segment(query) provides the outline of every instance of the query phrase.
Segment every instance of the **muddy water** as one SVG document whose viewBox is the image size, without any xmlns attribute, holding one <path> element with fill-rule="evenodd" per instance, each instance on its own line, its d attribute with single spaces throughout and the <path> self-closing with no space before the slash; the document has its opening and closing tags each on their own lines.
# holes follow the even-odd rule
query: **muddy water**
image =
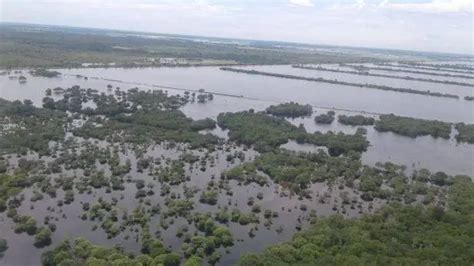
<svg viewBox="0 0 474 266">
<path fill-rule="evenodd" d="M 238 95 L 269 102 L 279 102 L 294 101 L 324 107 L 330 107 L 379 113 L 393 113 L 406 116 L 429 119 L 436 119 L 453 122 L 474 122 L 474 103 L 462 100 L 410 94 L 329 84 L 262 76 L 243 74 L 221 71 L 216 67 L 201 67 L 199 68 L 151 68 L 129 69 L 82 69 L 62 70 L 66 73 L 102 77 L 133 82 L 142 82 L 191 89 L 204 89 L 208 91 Z M 412 86 L 413 89 L 427 90 L 431 88 L 432 83 L 421 83 L 417 86 Z M 459 92 L 468 94 L 473 88 L 457 87 L 459 88 L 442 89 L 448 91 L 455 90 Z M 291 66 L 262 66 L 258 69 L 291 69 Z M 321 77 L 331 78 L 331 72 L 321 73 Z M 445 84 L 433 84 L 434 87 Z M 357 79 L 350 78 L 350 82 Z"/>
<path fill-rule="evenodd" d="M 1 237 L 8 240 L 9 248 L 2 259 L 2 265 L 38 265 L 41 254 L 67 238 L 83 237 L 93 242 L 109 246 L 119 245 L 127 249 L 138 253 L 140 249 L 139 234 L 128 228 L 115 238 L 109 240 L 106 234 L 100 227 L 100 221 L 81 220 L 82 203 L 87 202 L 92 206 L 101 198 L 108 202 L 114 198 L 118 199 L 117 207 L 122 211 L 132 212 L 135 207 L 139 205 L 135 195 L 137 189 L 133 181 L 141 179 L 154 185 L 155 194 L 146 198 L 152 205 L 160 204 L 164 210 L 164 197 L 159 195 L 161 184 L 150 176 L 147 171 L 141 173 L 136 170 L 136 159 L 130 149 L 120 154 L 122 164 L 127 159 L 131 160 L 132 168 L 129 174 L 132 182 L 126 183 L 124 191 L 113 191 L 107 194 L 105 188 L 93 189 L 91 194 L 75 192 L 75 199 L 70 205 L 57 206 L 57 201 L 63 198 L 64 193 L 60 188 L 55 199 L 45 194 L 42 200 L 35 202 L 30 201 L 33 189 L 26 189 L 22 194 L 25 198 L 21 207 L 17 209 L 20 214 L 33 216 L 41 226 L 46 215 L 53 218 L 51 222 L 57 225 L 57 229 L 53 234 L 53 242 L 51 246 L 39 249 L 32 245 L 33 237 L 26 234 L 15 234 L 12 229 L 14 225 L 5 213 L 0 214 L 0 227 Z M 243 185 L 231 180 L 229 184 L 233 192 L 233 196 L 226 195 L 225 191 L 220 192 L 217 206 L 212 206 L 199 203 L 199 191 L 194 197 L 194 211 L 215 213 L 221 208 L 228 207 L 229 211 L 235 208 L 248 213 L 251 208 L 247 203 L 249 197 L 255 198 L 255 203 L 261 206 L 262 210 L 278 211 L 279 217 L 272 219 L 273 225 L 267 229 L 263 224 L 263 214 L 259 214 L 261 223 L 257 227 L 256 236 L 252 238 L 248 235 L 249 230 L 256 224 L 243 226 L 230 222 L 229 227 L 234 236 L 235 245 L 222 254 L 221 266 L 234 262 L 244 253 L 261 251 L 265 246 L 290 239 L 296 231 L 296 225 L 306 226 L 310 211 L 315 210 L 318 217 L 339 213 L 349 217 L 359 216 L 361 211 L 365 213 L 373 211 L 381 205 L 380 201 L 373 202 L 374 209 L 369 208 L 369 204 L 364 202 L 361 209 L 357 208 L 342 207 L 339 195 L 344 192 L 349 198 L 360 197 L 349 189 L 333 189 L 322 183 L 312 184 L 313 198 L 303 200 L 289 194 L 270 180 L 267 186 L 259 186 L 255 184 Z M 209 181 L 218 180 L 221 172 L 242 162 L 237 159 L 233 162 L 226 162 L 226 151 L 216 151 L 210 155 L 217 158 L 214 166 L 207 165 L 206 171 L 200 171 L 196 164 L 191 171 L 187 165 L 186 175 L 190 177 L 190 181 L 186 182 L 186 186 L 205 190 Z M 167 230 L 160 229 L 159 236 L 165 244 L 178 252 L 183 240 L 175 236 L 176 230 L 182 225 L 187 225 L 187 221 L 181 217 L 177 217 Z M 176 149 L 165 148 L 159 144 L 147 149 L 146 156 L 161 158 L 177 159 L 184 150 L 181 146 Z M 159 228 L 159 214 L 151 218 L 150 227 L 153 235 Z M 81 170 L 70 170 L 62 173 L 67 176 L 82 175 Z M 246 150 L 246 160 L 252 160 L 257 154 L 251 150 Z M 181 194 L 183 190 L 183 184 L 172 187 L 172 191 Z M 12 157 L 10 161 L 13 168 L 20 158 Z M 304 211 L 300 209 L 301 204 L 308 205 L 308 210 Z M 256 199 L 258 192 L 263 194 L 263 200 Z M 107 170 L 107 165 L 101 165 L 98 170 Z M 241 151 L 241 148 L 231 148 L 231 152 Z M 93 225 L 99 225 L 98 229 L 92 231 Z M 320 202 L 318 198 L 325 198 L 325 203 Z M 191 234 L 196 230 L 189 225 Z M 36 155 L 25 157 L 34 160 Z M 204 153 L 193 151 L 197 156 Z M 277 232 L 277 228 L 283 228 L 282 232 Z M 53 178 L 63 174 L 53 174 Z M 48 162 L 49 158 L 41 158 Z M 29 255 L 23 256 L 26 251 Z M 119 218 L 123 212 L 118 213 Z"/>
<path fill-rule="evenodd" d="M 355 74 L 341 73 L 308 69 L 294 68 L 287 65 L 280 66 L 254 66 L 244 67 L 247 69 L 255 69 L 255 70 L 268 72 L 316 78 L 321 77 L 328 79 L 335 79 L 340 81 L 364 84 L 366 83 L 370 84 L 383 85 L 400 88 L 408 88 L 425 91 L 428 90 L 435 92 L 446 93 L 458 95 L 462 98 L 465 96 L 472 96 L 474 91 L 474 87 L 461 86 L 455 85 L 427 82 L 380 77 L 356 75 Z M 436 80 L 444 80 L 442 77 L 427 77 Z M 409 74 L 403 75 L 406 76 L 415 77 L 415 74 Z M 466 83 L 474 84 L 474 80 Z M 455 81 L 466 82 L 465 80 L 457 80 Z"/>
<path fill-rule="evenodd" d="M 319 101 L 309 97 L 303 97 L 300 90 L 310 93 L 318 91 L 304 86 L 293 89 L 296 84 L 312 85 L 305 82 L 224 72 L 215 67 L 204 67 L 202 68 L 155 68 L 133 69 L 81 69 L 65 70 L 61 72 L 85 74 L 110 78 L 126 80 L 130 82 L 145 82 L 191 89 L 207 88 L 205 90 L 248 96 L 259 96 L 259 99 L 253 99 L 233 97 L 215 96 L 213 101 L 206 104 L 194 103 L 186 105 L 182 109 L 186 115 L 195 119 L 210 117 L 215 119 L 220 112 L 236 112 L 252 108 L 259 112 L 270 105 L 302 97 L 305 104 Z M 410 167 L 414 162 L 417 167 L 425 167 L 434 171 L 442 170 L 452 174 L 467 174 L 472 175 L 474 171 L 474 150 L 473 145 L 465 144 L 458 144 L 453 140 L 435 139 L 429 136 L 413 139 L 389 133 L 381 133 L 376 131 L 371 127 L 367 127 L 369 140 L 371 145 L 363 157 L 365 163 L 372 164 L 378 161 L 390 160 Z M 73 76 L 63 76 L 59 78 L 50 78 L 32 77 L 27 74 L 23 73 L 28 79 L 27 84 L 19 84 L 17 80 L 9 80 L 7 76 L 0 76 L 0 91 L 1 97 L 11 100 L 20 99 L 32 99 L 37 105 L 41 105 L 41 101 L 47 88 L 61 87 L 65 88 L 74 85 L 106 92 L 108 84 L 125 89 L 136 86 L 129 84 L 93 79 L 77 78 Z M 435 119 L 439 116 L 451 117 L 450 122 L 459 121 L 472 122 L 474 118 L 474 103 L 465 101 L 373 90 L 363 90 L 356 88 L 359 94 L 370 92 L 377 95 L 394 95 L 392 100 L 415 97 L 420 101 L 416 106 L 410 107 L 410 104 L 403 104 L 395 107 L 401 111 L 394 114 L 416 116 L 420 113 L 426 113 L 427 117 L 421 118 Z M 293 120 L 295 125 L 303 123 L 308 131 L 342 131 L 348 133 L 354 133 L 357 128 L 341 125 L 336 121 L 329 125 L 321 125 L 315 124 L 312 117 Z M 368 111 L 376 105 L 380 104 L 385 110 L 392 105 L 388 103 L 383 103 L 378 100 L 374 103 L 360 97 L 356 94 L 352 100 L 352 105 L 363 105 L 360 110 Z M 291 69 L 291 66 L 265 66 L 263 70 Z M 210 132 L 224 138 L 227 133 L 218 128 Z M 326 107 L 345 108 L 335 103 L 328 103 Z M 181 94 L 184 92 L 177 90 L 167 89 L 170 94 Z M 314 116 L 327 111 L 316 107 Z M 338 98 L 337 92 L 326 97 L 326 101 L 333 97 Z M 271 85 L 259 86 L 255 84 L 267 81 Z M 456 103 L 451 109 L 439 106 Z M 336 111 L 336 115 L 343 114 L 355 114 L 342 111 Z M 443 105 L 438 105 L 432 102 L 442 101 Z M 146 86 L 137 86 L 142 89 L 151 89 Z M 276 86 L 275 81 L 282 83 Z M 286 91 L 282 90 L 287 83 Z M 261 95 L 263 91 L 267 91 L 265 95 Z M 348 89 L 352 87 L 343 87 Z"/>
<path fill-rule="evenodd" d="M 318 106 L 382 113 L 391 113 L 429 119 L 439 119 L 454 122 L 459 121 L 474 122 L 473 104 L 465 101 L 356 88 L 225 72 L 213 67 L 197 68 L 96 69 L 82 69 L 62 70 L 63 73 L 78 74 L 124 80 L 130 82 L 148 83 L 196 90 L 203 88 L 208 91 L 246 96 L 242 98 L 216 95 L 213 100 L 205 104 L 191 103 L 181 108 L 186 115 L 195 119 L 210 117 L 215 119 L 219 113 L 253 109 L 260 111 L 272 104 L 293 100 Z M 227 265 L 233 262 L 243 253 L 260 251 L 267 245 L 290 239 L 297 224 L 304 224 L 310 210 L 315 209 L 319 217 L 342 212 L 338 195 L 345 190 L 351 196 L 359 196 L 348 190 L 331 189 L 324 184 L 313 184 L 313 200 L 300 200 L 295 196 L 289 196 L 281 193 L 282 189 L 270 181 L 268 186 L 261 187 L 254 184 L 246 186 L 230 181 L 233 197 L 221 192 L 216 207 L 199 203 L 199 192 L 194 197 L 196 212 L 215 212 L 220 207 L 237 208 L 245 212 L 251 211 L 246 201 L 261 192 L 265 198 L 255 201 L 263 208 L 279 212 L 279 218 L 275 219 L 270 231 L 261 222 L 254 238 L 249 238 L 248 233 L 252 225 L 244 226 L 233 223 L 228 224 L 236 240 L 228 254 L 222 251 L 221 265 Z M 95 203 L 100 196 L 109 201 L 114 197 L 119 199 L 118 206 L 131 212 L 136 206 L 135 194 L 137 190 L 134 183 L 125 183 L 125 190 L 107 193 L 103 190 L 96 190 L 91 194 L 80 194 L 76 192 L 74 202 L 61 208 L 56 207 L 56 201 L 64 196 L 59 189 L 57 199 L 50 199 L 46 194 L 44 199 L 34 203 L 30 201 L 32 190 L 24 190 L 25 200 L 19 210 L 21 214 L 33 215 L 40 225 L 46 215 L 57 217 L 57 230 L 53 235 L 53 245 L 39 250 L 33 246 L 33 237 L 23 234 L 15 234 L 12 229 L 13 224 L 4 213 L 0 214 L 0 237 L 8 239 L 10 248 L 0 261 L 0 265 L 38 265 L 40 254 L 67 237 L 83 236 L 95 243 L 111 246 L 118 244 L 132 251 L 139 251 L 140 246 L 136 241 L 136 233 L 127 231 L 110 240 L 100 227 L 95 231 L 90 230 L 96 222 L 84 221 L 78 216 L 82 211 L 81 202 Z M 372 166 L 379 161 L 389 161 L 406 165 L 409 169 L 425 167 L 433 171 L 441 170 L 451 174 L 474 174 L 474 145 L 458 144 L 452 139 L 447 140 L 424 137 L 413 139 L 389 133 L 381 133 L 365 126 L 371 146 L 363 155 L 363 162 Z M 39 78 L 24 74 L 28 79 L 27 84 L 19 84 L 17 80 L 11 80 L 6 76 L 0 76 L 0 97 L 12 100 L 32 99 L 36 105 L 40 105 L 46 88 L 67 87 L 75 85 L 107 92 L 107 84 L 127 89 L 135 85 L 96 79 L 88 79 L 65 76 L 58 78 Z M 217 151 L 212 156 L 219 156 L 214 167 L 208 166 L 203 173 L 196 166 L 192 171 L 186 168 L 191 179 L 186 185 L 204 189 L 213 176 L 218 180 L 221 172 L 239 163 L 238 159 L 232 163 L 227 162 L 225 152 Z M 309 132 L 341 131 L 354 134 L 356 127 L 340 125 L 336 120 L 330 125 L 319 125 L 314 123 L 314 116 L 328 110 L 318 107 L 311 117 L 288 120 L 296 125 L 302 123 Z M 160 235 L 164 242 L 172 248 L 178 251 L 182 240 L 175 236 L 176 228 L 188 222 L 178 217 L 168 230 L 161 230 Z M 132 163 L 131 179 L 142 179 L 155 184 L 154 191 L 159 191 L 160 185 L 146 173 L 136 172 L 134 153 L 130 150 L 120 155 L 122 162 L 129 158 Z M 158 145 L 147 149 L 147 156 L 177 159 L 184 150 L 167 148 Z M 282 147 L 310 152 L 320 149 L 311 145 L 298 145 L 292 141 Z M 152 204 L 160 203 L 163 207 L 163 197 L 156 193 L 150 197 Z M 345 207 L 345 215 L 352 217 L 359 215 L 359 210 Z M 152 218 L 150 225 L 153 234 L 158 227 L 159 215 Z M 209 132 L 225 138 L 228 131 L 217 128 Z M 246 160 L 250 160 L 257 154 L 251 150 L 246 152 Z M 178 193 L 183 191 L 181 184 L 171 190 Z M 299 209 L 300 204 L 306 204 L 309 209 L 305 212 Z M 325 195 L 329 197 L 324 204 L 317 200 Z M 179 90 L 167 89 L 170 94 L 184 93 Z M 354 113 L 337 110 L 336 115 Z M 275 230 L 280 226 L 284 229 L 280 234 Z M 364 203 L 363 210 L 369 212 L 368 205 Z M 55 211 L 47 211 L 48 206 L 54 206 Z M 150 87 L 141 85 L 139 89 L 150 89 Z M 323 77 L 332 78 L 327 71 Z M 279 66 L 270 68 L 288 69 Z M 81 171 L 77 169 L 76 174 L 81 175 Z M 375 202 L 376 209 L 381 202 Z M 426 87 L 413 87 L 420 90 Z M 109 144 L 99 143 L 103 147 Z"/>
</svg>

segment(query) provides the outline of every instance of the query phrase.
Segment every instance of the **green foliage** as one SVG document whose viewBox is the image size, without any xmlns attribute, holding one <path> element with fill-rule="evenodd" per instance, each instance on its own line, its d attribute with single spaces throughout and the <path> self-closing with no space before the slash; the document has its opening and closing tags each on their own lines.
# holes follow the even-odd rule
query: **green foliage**
<svg viewBox="0 0 474 266">
<path fill-rule="evenodd" d="M 7 205 L 5 199 L 0 199 L 0 213 L 5 211 L 7 209 Z"/>
<path fill-rule="evenodd" d="M 282 244 L 269 247 L 260 255 L 244 255 L 237 265 L 366 265 L 470 265 L 474 259 L 472 248 L 474 244 L 474 212 L 474 185 L 469 178 L 458 177 L 450 190 L 449 205 L 448 210 L 438 207 L 425 209 L 419 206 L 403 206 L 399 204 L 392 204 L 385 207 L 373 214 L 366 215 L 359 219 L 345 219 L 340 216 L 334 216 L 318 220 L 306 230 L 295 235 L 292 241 Z"/>
<path fill-rule="evenodd" d="M 8 245 L 7 240 L 3 239 L 4 238 L 0 238 L 0 256 L 8 249 Z"/>
<path fill-rule="evenodd" d="M 10 196 L 14 196 L 20 192 L 24 188 L 28 187 L 33 183 L 33 179 L 29 178 L 27 174 L 20 171 L 12 175 L 6 174 L 0 174 L 0 199 L 4 201 L 0 203 L 0 209 L 4 209 L 6 202 Z"/>
<path fill-rule="evenodd" d="M 142 262 L 147 261 L 151 262 L 154 257 L 150 255 L 142 255 L 135 257 L 127 254 L 122 250 L 118 248 L 108 248 L 93 244 L 87 240 L 82 238 L 76 238 L 73 242 L 66 240 L 53 249 L 42 254 L 42 263 L 44 266 L 67 265 L 143 265 Z M 161 263 L 168 262 L 174 262 L 175 257 L 163 257 L 159 259 Z M 176 265 L 174 264 L 166 264 L 169 265 Z"/>
<path fill-rule="evenodd" d="M 328 151 L 331 156 L 339 156 L 343 154 L 347 154 L 352 151 L 361 152 L 366 151 L 369 144 L 364 134 L 359 132 L 355 134 L 351 135 L 342 133 L 343 132 L 335 133 L 331 131 L 326 133 L 316 132 L 312 134 L 307 134 L 297 139 L 297 142 L 301 143 L 308 143 L 313 144 L 319 146 L 324 146 L 328 148 Z"/>
<path fill-rule="evenodd" d="M 237 180 L 238 182 L 242 182 L 246 185 L 251 183 L 255 183 L 261 186 L 266 185 L 268 182 L 266 176 L 260 175 L 256 172 L 256 167 L 254 163 L 248 162 L 249 163 L 244 163 L 240 165 L 228 170 L 221 173 L 221 177 L 227 179 L 233 180 Z"/>
<path fill-rule="evenodd" d="M 316 116 L 314 120 L 315 120 L 315 123 L 322 124 L 331 124 L 334 120 L 335 113 L 333 111 L 329 111 L 325 114 L 321 114 Z"/>
<path fill-rule="evenodd" d="M 174 160 L 168 165 L 163 167 L 159 167 L 156 171 L 156 176 L 158 176 L 160 182 L 169 183 L 167 184 L 173 185 L 177 185 L 182 183 L 186 181 L 185 176 L 184 164 L 183 161 L 179 160 Z"/>
<path fill-rule="evenodd" d="M 361 115 L 348 116 L 344 115 L 339 115 L 338 118 L 338 122 L 346 125 L 357 126 L 364 126 L 373 125 L 375 121 L 375 119 L 371 117 L 365 117 Z"/>
<path fill-rule="evenodd" d="M 317 132 L 313 134 L 307 133 L 304 127 L 297 127 L 282 118 L 267 115 L 263 113 L 255 113 L 251 111 L 246 111 L 235 113 L 221 113 L 217 118 L 219 126 L 229 129 L 229 138 L 242 144 L 249 145 L 254 145 L 255 149 L 260 152 L 268 152 L 274 150 L 291 139 L 295 140 L 299 143 L 310 143 L 315 145 L 328 147 L 330 154 L 336 156 L 346 153 L 352 150 L 359 151 L 365 151 L 368 146 L 368 143 L 364 135 L 360 134 L 349 135 L 342 133 L 336 134 L 332 132 L 325 133 Z"/>
<path fill-rule="evenodd" d="M 283 117 L 288 117 L 292 118 L 304 116 L 310 116 L 312 113 L 312 109 L 311 105 L 303 105 L 298 103 L 292 102 L 288 102 L 290 103 L 284 103 L 277 105 L 272 105 L 266 109 L 266 113 L 276 116 Z"/>
<path fill-rule="evenodd" d="M 267 174 L 275 182 L 288 187 L 297 193 L 302 192 L 309 187 L 312 182 L 319 181 L 319 182 L 335 180 L 339 177 L 351 179 L 355 178 L 355 173 L 360 169 L 361 164 L 357 156 L 353 157 L 346 157 L 334 158 L 321 151 L 318 153 L 300 153 L 284 150 L 280 150 L 273 153 L 266 153 L 256 158 L 254 163 L 256 168 Z"/>
<path fill-rule="evenodd" d="M 451 124 L 449 123 L 433 120 L 428 120 L 405 117 L 398 116 L 391 114 L 387 115 L 381 115 L 379 120 L 375 123 L 375 129 L 378 131 L 385 132 L 389 131 L 398 134 L 414 138 L 420 136 L 430 135 L 436 138 L 440 137 L 443 138 L 448 139 L 451 131 Z"/>
<path fill-rule="evenodd" d="M 203 259 L 201 257 L 194 255 L 185 261 L 184 266 L 199 266 L 203 265 Z"/>
<path fill-rule="evenodd" d="M 167 216 L 172 216 L 177 215 L 185 217 L 188 212 L 194 208 L 193 205 L 194 205 L 193 201 L 189 200 L 185 200 L 175 199 L 177 200 L 168 199 L 165 203 L 168 208 Z"/>
<path fill-rule="evenodd" d="M 46 228 L 40 228 L 35 235 L 35 240 L 34 245 L 37 247 L 43 247 L 51 244 L 51 237 L 52 233 L 50 229 Z"/>
<path fill-rule="evenodd" d="M 273 42 L 256 42 L 252 41 L 244 45 L 240 42 L 234 44 L 227 41 L 225 45 L 220 42 L 203 42 L 190 36 L 168 35 L 161 35 L 155 39 L 156 34 L 148 35 L 152 38 L 142 38 L 143 32 L 135 34 L 128 32 L 92 29 L 82 29 L 63 27 L 34 25 L 30 26 L 26 25 L 1 24 L 0 29 L 0 68 L 41 66 L 46 67 L 81 67 L 83 62 L 106 64 L 113 63 L 115 67 L 158 66 L 163 65 L 159 61 L 149 60 L 159 54 L 160 57 L 186 59 L 191 61 L 179 65 L 184 66 L 218 64 L 271 64 L 347 62 L 364 62 L 368 60 L 366 54 L 362 56 L 328 53 L 316 53 L 302 49 L 289 49 L 285 46 L 280 48 L 280 44 Z"/>
<path fill-rule="evenodd" d="M 0 147 L 1 153 L 9 152 L 12 153 L 21 153 L 26 149 L 30 149 L 40 153 L 42 155 L 49 153 L 49 141 L 59 141 L 63 140 L 65 134 L 64 129 L 65 117 L 67 116 L 64 113 L 41 108 L 37 108 L 27 101 L 23 103 L 19 101 L 10 102 L 0 98 L 0 121 L 7 121 L 12 127 L 0 127 L 0 133 L 2 136 L 0 139 Z"/>
<path fill-rule="evenodd" d="M 211 129 L 215 127 L 215 122 L 211 119 L 204 119 L 195 121 L 185 116 L 178 108 L 184 105 L 189 100 L 179 96 L 169 96 L 161 90 L 140 91 L 136 87 L 125 92 L 116 89 L 114 95 L 99 94 L 94 90 L 81 88 L 77 85 L 65 90 L 60 100 L 55 101 L 49 97 L 43 98 L 43 108 L 55 110 L 70 111 L 74 113 L 81 113 L 89 116 L 98 115 L 105 115 L 107 119 L 97 122 L 89 120 L 81 127 L 73 130 L 73 135 L 85 138 L 96 138 L 102 140 L 106 139 L 112 142 L 122 141 L 132 143 L 143 144 L 152 141 L 171 141 L 189 143 L 192 148 L 206 147 L 212 150 L 220 139 L 211 134 L 201 134 L 197 131 L 205 129 Z M 82 102 L 93 101 L 96 105 L 96 109 L 82 108 Z"/>
<path fill-rule="evenodd" d="M 19 216 L 15 217 L 16 226 L 14 230 L 17 233 L 27 232 L 29 235 L 33 235 L 36 233 L 37 229 L 37 223 L 35 219 L 33 217 L 29 216 Z"/>
<path fill-rule="evenodd" d="M 196 120 L 192 122 L 191 121 L 190 129 L 194 131 L 198 131 L 208 129 L 212 129 L 216 128 L 216 122 L 213 120 L 209 118 L 205 118 L 205 119 Z"/>
<path fill-rule="evenodd" d="M 229 135 L 230 139 L 246 145 L 254 145 L 256 150 L 263 152 L 271 150 L 287 142 L 289 138 L 294 138 L 299 133 L 305 134 L 306 132 L 297 128 L 283 118 L 269 116 L 262 113 L 254 113 L 251 111 L 243 111 L 245 112 L 231 113 L 223 113 L 219 114 L 217 120 L 220 127 L 230 130 Z"/>
<path fill-rule="evenodd" d="M 217 204 L 218 196 L 218 191 L 214 190 L 205 190 L 207 191 L 203 191 L 200 197 L 199 201 L 202 203 L 206 204 L 213 205 Z"/>
<path fill-rule="evenodd" d="M 456 140 L 459 142 L 466 142 L 472 144 L 474 144 L 474 124 L 470 124 L 458 123 L 455 127 L 458 132 L 458 133 L 456 136 Z"/>
<path fill-rule="evenodd" d="M 38 68 L 40 69 L 35 69 L 30 71 L 30 74 L 34 76 L 49 77 L 47 78 L 57 77 L 61 75 L 61 73 L 57 71 L 53 71 L 42 68 Z"/>
</svg>

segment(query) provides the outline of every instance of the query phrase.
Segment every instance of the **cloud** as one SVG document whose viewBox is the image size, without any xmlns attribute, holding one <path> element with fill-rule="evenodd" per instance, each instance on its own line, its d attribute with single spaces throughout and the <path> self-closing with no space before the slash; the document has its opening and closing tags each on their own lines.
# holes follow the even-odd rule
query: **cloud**
<svg viewBox="0 0 474 266">
<path fill-rule="evenodd" d="M 365 7 L 366 4 L 364 0 L 357 0 L 356 2 L 356 6 L 357 8 L 361 8 Z"/>
<path fill-rule="evenodd" d="M 237 38 L 274 40 L 326 44 L 453 52 L 474 54 L 472 38 L 472 8 L 473 0 L 258 0 L 75 0 L 0 0 L 0 21 L 77 26 L 170 33 Z"/>
<path fill-rule="evenodd" d="M 289 3 L 295 5 L 306 7 L 314 7 L 314 2 L 313 4 L 312 0 L 289 0 Z"/>
<path fill-rule="evenodd" d="M 380 7 L 383 8 L 397 10 L 414 12 L 433 13 L 442 13 L 465 12 L 474 12 L 474 2 L 471 0 L 434 0 L 430 2 L 420 3 L 391 3 L 388 1 L 383 1 Z"/>
</svg>

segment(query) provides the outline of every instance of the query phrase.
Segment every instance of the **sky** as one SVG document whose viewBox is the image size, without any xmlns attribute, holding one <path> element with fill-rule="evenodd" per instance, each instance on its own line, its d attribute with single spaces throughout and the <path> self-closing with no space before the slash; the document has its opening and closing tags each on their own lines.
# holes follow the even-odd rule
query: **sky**
<svg viewBox="0 0 474 266">
<path fill-rule="evenodd" d="M 16 22 L 114 29 L 220 37 L 297 42 L 319 44 L 398 49 L 410 50 L 474 54 L 474 0 L 0 0 L 0 22 Z"/>
</svg>

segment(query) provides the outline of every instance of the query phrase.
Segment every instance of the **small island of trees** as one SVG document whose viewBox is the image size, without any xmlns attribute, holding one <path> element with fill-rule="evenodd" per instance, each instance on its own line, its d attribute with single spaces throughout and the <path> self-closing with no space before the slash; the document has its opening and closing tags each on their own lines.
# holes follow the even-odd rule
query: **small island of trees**
<svg viewBox="0 0 474 266">
<path fill-rule="evenodd" d="M 338 118 L 338 122 L 345 125 L 358 126 L 364 126 L 373 125 L 375 121 L 375 119 L 371 117 L 365 117 L 361 115 L 348 116 L 344 115 L 339 115 Z"/>
<path fill-rule="evenodd" d="M 60 76 L 61 74 L 60 72 L 56 71 L 49 70 L 42 68 L 38 69 L 35 69 L 30 71 L 30 74 L 33 76 L 38 76 L 51 78 Z"/>
<path fill-rule="evenodd" d="M 466 142 L 472 144 L 474 144 L 474 124 L 457 123 L 455 127 L 458 132 L 458 133 L 456 136 L 456 140 L 459 142 Z"/>
<path fill-rule="evenodd" d="M 335 117 L 335 112 L 333 111 L 329 111 L 325 114 L 323 114 L 317 115 L 314 119 L 315 123 L 322 124 L 330 124 L 334 121 Z"/>
<path fill-rule="evenodd" d="M 298 103 L 292 102 L 288 102 L 290 103 L 284 103 L 277 105 L 273 105 L 269 106 L 266 110 L 266 113 L 276 116 L 283 117 L 296 118 L 294 117 L 310 116 L 312 113 L 312 106 L 310 105 L 303 105 Z"/>
<path fill-rule="evenodd" d="M 375 128 L 377 131 L 384 132 L 390 131 L 398 134 L 414 138 L 418 136 L 423 136 L 430 135 L 436 138 L 441 137 L 439 138 L 449 139 L 451 131 L 451 125 L 450 123 L 434 120 L 429 120 L 419 119 L 407 117 L 397 116 L 393 114 L 387 115 L 381 115 L 379 119 L 375 124 Z"/>
</svg>

